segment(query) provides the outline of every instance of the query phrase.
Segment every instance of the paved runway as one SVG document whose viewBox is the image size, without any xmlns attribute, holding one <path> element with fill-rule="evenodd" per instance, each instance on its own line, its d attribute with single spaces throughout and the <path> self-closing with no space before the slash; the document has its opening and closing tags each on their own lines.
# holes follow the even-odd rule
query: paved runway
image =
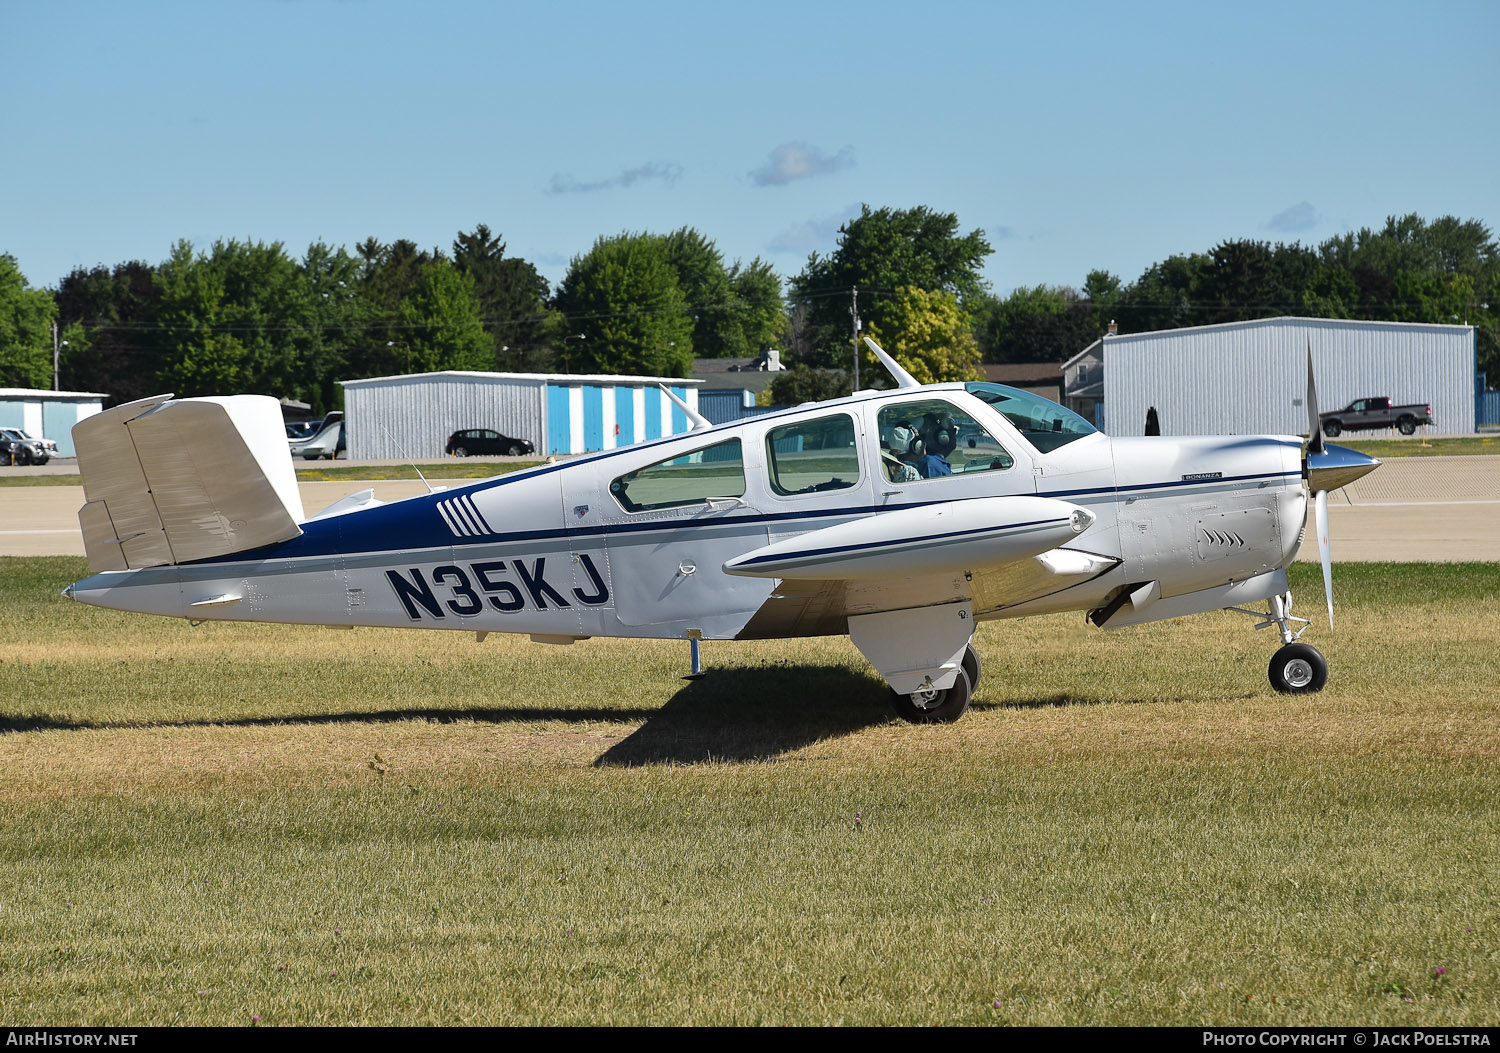
<svg viewBox="0 0 1500 1053">
<path fill-rule="evenodd" d="M 1500 456 L 1394 458 L 1375 472 L 1329 498 L 1334 561 L 1500 561 Z M 60 486 L 28 487 L 0 486 L 0 555 L 84 554 L 76 514 L 83 501 L 82 487 Z M 350 494 L 372 487 L 380 500 L 394 500 L 426 492 L 421 481 L 352 481 L 300 483 L 304 506 L 311 514 Z M 1316 543 L 1304 543 L 1300 558 L 1317 560 Z"/>
</svg>

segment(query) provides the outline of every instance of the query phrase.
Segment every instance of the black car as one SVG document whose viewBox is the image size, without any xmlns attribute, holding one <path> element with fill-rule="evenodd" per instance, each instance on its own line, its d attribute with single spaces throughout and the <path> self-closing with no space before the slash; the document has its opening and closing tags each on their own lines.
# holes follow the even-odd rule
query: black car
<svg viewBox="0 0 1500 1053">
<path fill-rule="evenodd" d="M 446 452 L 454 456 L 493 455 L 517 456 L 534 453 L 534 445 L 528 440 L 508 437 L 490 429 L 468 429 L 453 433 L 447 441 Z"/>
</svg>

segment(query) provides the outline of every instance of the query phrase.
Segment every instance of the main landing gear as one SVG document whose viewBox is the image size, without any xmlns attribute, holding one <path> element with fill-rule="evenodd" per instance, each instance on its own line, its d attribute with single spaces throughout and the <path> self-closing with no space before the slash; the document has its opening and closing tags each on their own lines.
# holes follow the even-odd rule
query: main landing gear
<svg viewBox="0 0 1500 1053">
<path fill-rule="evenodd" d="M 1315 693 L 1325 686 L 1329 674 L 1326 658 L 1313 646 L 1296 641 L 1310 623 L 1308 619 L 1292 616 L 1292 596 L 1289 590 L 1284 594 L 1270 597 L 1270 612 L 1256 611 L 1235 607 L 1230 610 L 1262 619 L 1254 628 L 1261 629 L 1274 625 L 1279 628 L 1283 646 L 1275 652 L 1267 669 L 1271 685 L 1277 692 L 1290 694 Z M 1291 628 L 1292 622 L 1300 625 L 1295 631 Z"/>
<path fill-rule="evenodd" d="M 921 724 L 950 723 L 960 718 L 967 710 L 973 691 L 978 688 L 982 664 L 970 643 L 965 648 L 956 679 L 950 688 L 940 689 L 924 686 L 909 694 L 902 694 L 890 689 L 891 704 L 897 715 L 908 722 Z"/>
</svg>

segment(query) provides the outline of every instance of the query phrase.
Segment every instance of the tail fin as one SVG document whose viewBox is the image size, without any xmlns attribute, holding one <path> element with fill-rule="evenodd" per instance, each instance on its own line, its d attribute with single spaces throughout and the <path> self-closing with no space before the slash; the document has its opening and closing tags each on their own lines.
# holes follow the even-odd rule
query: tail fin
<svg viewBox="0 0 1500 1053">
<path fill-rule="evenodd" d="M 304 514 L 277 401 L 269 397 L 250 395 L 175 400 L 168 394 L 121 405 L 83 420 L 72 431 L 87 501 L 78 513 L 91 571 L 121 570 L 180 563 L 243 551 L 299 536 Z"/>
</svg>

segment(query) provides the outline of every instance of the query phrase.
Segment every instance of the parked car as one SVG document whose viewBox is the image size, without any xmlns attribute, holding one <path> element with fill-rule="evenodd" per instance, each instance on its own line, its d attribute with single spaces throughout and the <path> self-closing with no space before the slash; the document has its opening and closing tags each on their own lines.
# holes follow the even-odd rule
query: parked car
<svg viewBox="0 0 1500 1053">
<path fill-rule="evenodd" d="M 454 432 L 447 441 L 446 452 L 451 455 L 461 457 L 477 455 L 493 455 L 518 456 L 534 453 L 535 446 L 528 440 L 508 437 L 496 431 L 487 429 L 470 429 Z"/>
<path fill-rule="evenodd" d="M 4 427 L 0 429 L 0 463 L 19 465 L 45 465 L 51 458 L 59 455 L 56 442 L 48 439 L 29 436 L 25 431 L 19 428 Z"/>
<path fill-rule="evenodd" d="M 1404 435 L 1412 435 L 1420 425 L 1430 425 L 1432 421 L 1430 404 L 1393 405 L 1388 397 L 1371 397 L 1356 400 L 1341 410 L 1320 413 L 1320 419 L 1323 432 L 1327 437 L 1337 437 L 1341 432 L 1395 427 Z"/>
</svg>

